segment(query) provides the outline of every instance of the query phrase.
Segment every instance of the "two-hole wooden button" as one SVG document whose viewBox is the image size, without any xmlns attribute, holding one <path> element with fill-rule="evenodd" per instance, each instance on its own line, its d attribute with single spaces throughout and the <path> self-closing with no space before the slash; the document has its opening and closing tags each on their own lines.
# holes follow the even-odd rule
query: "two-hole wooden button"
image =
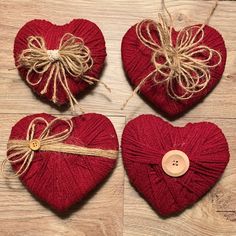
<svg viewBox="0 0 236 236">
<path fill-rule="evenodd" d="M 188 156 L 183 152 L 179 150 L 171 150 L 164 155 L 162 159 L 162 168 L 166 174 L 172 177 L 179 177 L 183 175 L 188 171 L 190 164 Z"/>
<path fill-rule="evenodd" d="M 34 139 L 29 142 L 29 146 L 32 151 L 38 151 L 40 148 L 40 141 L 38 139 Z"/>
</svg>

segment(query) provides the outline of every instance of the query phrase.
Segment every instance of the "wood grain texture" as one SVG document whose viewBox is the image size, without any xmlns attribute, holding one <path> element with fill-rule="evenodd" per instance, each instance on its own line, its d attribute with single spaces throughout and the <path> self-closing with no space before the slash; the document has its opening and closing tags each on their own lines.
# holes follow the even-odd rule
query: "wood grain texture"
<svg viewBox="0 0 236 236">
<path fill-rule="evenodd" d="M 225 76 L 214 91 L 200 104 L 174 123 L 178 125 L 206 120 L 217 123 L 223 130 L 230 144 L 231 160 L 224 175 L 221 180 L 202 200 L 179 216 L 167 219 L 160 218 L 130 185 L 123 168 L 121 160 L 110 178 L 91 195 L 88 200 L 77 206 L 71 214 L 60 218 L 35 200 L 21 185 L 17 179 L 10 184 L 0 176 L 0 235 L 19 236 L 72 235 L 101 236 L 105 235 L 148 236 L 175 235 L 179 236 L 202 235 L 236 235 L 236 147 L 234 146 L 236 138 L 236 82 L 236 26 L 236 1 L 221 1 L 209 24 L 220 31 L 225 40 L 228 51 L 228 57 Z M 66 0 L 0 0 L 0 129 L 1 133 L 0 142 L 0 149 L 1 161 L 5 156 L 6 144 L 11 126 L 20 118 L 30 113 L 46 112 L 60 116 L 62 112 L 36 98 L 24 82 L 20 79 L 16 70 L 7 70 L 14 67 L 12 51 L 15 36 L 21 26 L 28 21 L 35 18 L 47 19 L 57 24 L 64 24 L 75 18 L 86 18 L 95 22 L 102 30 L 106 39 L 107 55 L 106 66 L 103 73 L 102 80 L 112 88 L 112 94 L 107 93 L 103 86 L 99 85 L 79 102 L 87 112 L 96 112 L 108 115 L 114 124 L 120 137 L 125 124 L 129 120 L 143 113 L 160 115 L 142 99 L 137 95 L 133 98 L 125 111 L 120 110 L 121 105 L 130 94 L 132 89 L 126 79 L 122 67 L 120 52 L 121 39 L 130 26 L 144 18 L 156 18 L 160 8 L 160 0 Z M 201 0 L 166 0 L 166 4 L 175 21 L 176 28 L 191 24 L 204 22 L 213 4 L 213 1 Z M 70 115 L 69 110 L 62 115 Z"/>
</svg>

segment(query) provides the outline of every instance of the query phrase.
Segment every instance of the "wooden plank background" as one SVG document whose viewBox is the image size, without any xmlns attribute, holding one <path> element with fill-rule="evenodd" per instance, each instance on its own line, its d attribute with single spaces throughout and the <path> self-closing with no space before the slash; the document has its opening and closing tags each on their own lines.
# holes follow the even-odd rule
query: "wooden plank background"
<svg viewBox="0 0 236 236">
<path fill-rule="evenodd" d="M 213 92 L 200 104 L 181 118 L 172 123 L 179 125 L 184 125 L 188 122 L 197 122 L 205 120 L 217 123 L 223 130 L 229 142 L 231 155 L 231 160 L 224 175 L 219 183 L 199 202 L 179 216 L 166 219 L 160 218 L 134 190 L 130 185 L 123 168 L 121 160 L 111 177 L 94 193 L 85 201 L 64 217 L 59 217 L 36 201 L 21 185 L 18 180 L 9 183 L 0 176 L 0 235 L 23 236 L 66 235 L 87 236 L 115 235 L 138 236 L 175 235 L 179 236 L 198 235 L 236 235 L 236 149 L 235 145 L 236 133 L 236 85 L 235 81 L 236 71 L 236 1 L 220 1 L 219 6 L 211 19 L 210 24 L 221 32 L 225 40 L 228 51 L 228 58 L 224 78 Z M 28 114 L 46 112 L 60 116 L 61 112 L 47 104 L 37 99 L 19 77 L 16 70 L 9 71 L 14 65 L 12 51 L 14 37 L 21 26 L 26 22 L 34 18 L 47 19 L 58 24 L 63 24 L 75 18 L 86 18 L 96 22 L 105 35 L 108 56 L 102 80 L 112 88 L 112 95 L 108 94 L 102 86 L 98 86 L 80 102 L 87 112 L 97 112 L 108 116 L 113 122 L 120 138 L 125 124 L 129 120 L 143 113 L 160 115 L 138 96 L 134 97 L 124 112 L 120 110 L 121 105 L 126 97 L 130 95 L 131 89 L 125 78 L 121 63 L 120 48 L 122 37 L 129 27 L 144 18 L 156 18 L 160 8 L 160 0 L 36 0 L 0 0 L 0 144 L 0 160 L 5 157 L 6 144 L 11 126 L 20 118 Z M 194 23 L 202 23 L 206 18 L 213 4 L 213 1 L 200 0 L 166 0 L 166 5 L 174 17 L 177 28 Z M 62 115 L 70 115 L 69 110 Z"/>
</svg>

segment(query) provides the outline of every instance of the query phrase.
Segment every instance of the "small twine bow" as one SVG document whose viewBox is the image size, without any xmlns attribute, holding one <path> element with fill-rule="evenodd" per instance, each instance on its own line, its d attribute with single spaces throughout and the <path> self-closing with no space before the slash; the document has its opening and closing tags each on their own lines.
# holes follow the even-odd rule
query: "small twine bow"
<svg viewBox="0 0 236 236">
<path fill-rule="evenodd" d="M 73 130 L 73 122 L 70 120 L 57 118 L 48 123 L 43 117 L 37 117 L 31 121 L 27 131 L 26 140 L 8 140 L 8 147 L 7 151 L 8 155 L 5 160 L 3 160 L 1 167 L 1 171 L 3 175 L 8 178 L 13 177 L 21 176 L 29 169 L 32 162 L 34 158 L 36 152 L 41 151 L 47 151 L 67 153 L 71 154 L 80 155 L 84 155 L 93 156 L 112 159 L 116 159 L 119 151 L 113 150 L 107 150 L 77 146 L 76 145 L 63 143 L 71 134 Z M 6 174 L 6 167 L 7 163 L 16 164 L 21 163 L 20 167 L 14 175 L 10 175 Z M 55 134 L 51 134 L 53 129 L 58 121 L 64 122 L 65 128 L 61 131 Z M 36 127 L 38 124 L 46 126 L 45 127 L 37 139 L 36 137 L 35 139 Z"/>
<path fill-rule="evenodd" d="M 28 48 L 22 51 L 19 57 L 18 63 L 19 63 L 18 67 L 23 67 L 28 69 L 26 80 L 31 86 L 35 86 L 41 83 L 44 76 L 46 72 L 48 77 L 44 86 L 40 93 L 43 94 L 47 93 L 50 82 L 53 81 L 53 94 L 51 99 L 55 104 L 57 101 L 58 83 L 62 86 L 68 97 L 72 109 L 74 112 L 74 104 L 78 104 L 77 100 L 72 93 L 69 87 L 66 75 L 70 75 L 76 81 L 81 79 L 91 85 L 100 80 L 84 74 L 87 72 L 93 67 L 93 58 L 91 57 L 91 53 L 88 47 L 84 44 L 84 40 L 69 33 L 66 33 L 61 39 L 59 45 L 59 50 L 47 50 L 44 39 L 39 36 L 30 36 L 28 39 Z M 41 76 L 35 81 L 31 81 L 31 78 L 29 76 L 33 71 Z M 101 82 L 105 87 L 107 89 L 110 91 L 110 89 L 105 83 Z M 84 111 L 79 107 L 82 112 Z"/>
<path fill-rule="evenodd" d="M 131 95 L 122 106 L 123 110 L 131 98 L 137 93 L 147 80 L 152 79 L 155 85 L 165 84 L 167 93 L 172 99 L 179 100 L 186 100 L 190 98 L 195 94 L 205 89 L 211 79 L 210 69 L 218 66 L 222 61 L 222 57 L 219 52 L 201 43 L 205 36 L 204 29 L 205 25 L 187 27 L 179 31 L 175 45 L 172 40 L 173 24 L 172 18 L 165 6 L 164 1 L 163 3 L 164 8 L 168 14 L 172 25 L 169 28 L 167 21 L 163 15 L 159 14 L 159 19 L 158 23 L 151 20 L 144 20 L 136 25 L 136 34 L 139 40 L 143 45 L 152 50 L 151 62 L 154 68 L 146 77 L 142 79 Z M 152 33 L 153 31 L 157 32 L 158 40 L 153 37 Z M 216 4 L 212 10 L 210 16 L 212 15 L 217 5 L 217 0 Z M 198 56 L 202 54 L 202 58 Z M 162 60 L 164 57 L 164 61 L 162 64 Z"/>
</svg>

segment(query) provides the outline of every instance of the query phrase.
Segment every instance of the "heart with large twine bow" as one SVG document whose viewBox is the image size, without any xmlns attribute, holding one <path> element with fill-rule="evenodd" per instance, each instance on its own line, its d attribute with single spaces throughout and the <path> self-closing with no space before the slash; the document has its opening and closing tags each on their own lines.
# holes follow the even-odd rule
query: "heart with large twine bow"
<svg viewBox="0 0 236 236">
<path fill-rule="evenodd" d="M 99 77 L 104 65 L 106 54 L 105 43 L 103 35 L 100 29 L 93 23 L 84 19 L 76 19 L 62 26 L 55 25 L 45 20 L 33 20 L 25 24 L 19 31 L 15 39 L 14 52 L 15 63 L 21 76 L 32 89 L 33 91 L 57 105 L 63 105 L 69 103 L 73 111 L 75 111 L 74 105 L 78 104 L 76 96 L 84 91 L 89 85 L 93 85 L 99 81 Z M 110 91 L 110 89 L 103 83 L 106 88 Z M 79 106 L 80 109 L 83 113 L 83 109 Z"/>
<path fill-rule="evenodd" d="M 224 71 L 226 60 L 226 49 L 224 41 L 221 35 L 213 28 L 207 25 L 208 21 L 215 11 L 218 1 L 216 3 L 205 23 L 201 25 L 195 25 L 184 28 L 178 32 L 174 30 L 172 18 L 163 1 L 163 7 L 168 16 L 160 13 L 158 22 L 151 20 L 144 20 L 130 28 L 123 38 L 122 45 L 122 58 L 124 69 L 131 83 L 135 88 L 131 96 L 127 99 L 122 108 L 124 109 L 129 101 L 135 94 L 139 92 L 149 101 L 167 116 L 174 117 L 185 112 L 198 103 L 213 90 L 222 77 Z"/>
<path fill-rule="evenodd" d="M 189 123 L 183 127 L 174 127 L 169 123 L 153 115 L 142 115 L 128 122 L 122 134 L 122 156 L 125 169 L 131 183 L 141 195 L 153 208 L 157 213 L 165 217 L 175 215 L 190 207 L 212 188 L 222 175 L 228 163 L 230 155 L 227 141 L 221 129 L 214 124 L 209 122 Z"/>
<path fill-rule="evenodd" d="M 19 177 L 22 182 L 33 195 L 47 204 L 58 212 L 63 212 L 69 209 L 73 205 L 83 199 L 106 178 L 115 166 L 118 153 L 118 142 L 115 130 L 109 119 L 102 115 L 96 114 L 86 114 L 74 117 L 71 119 L 60 119 L 48 114 L 37 114 L 28 116 L 18 121 L 12 129 L 8 143 L 7 157 L 2 163 L 2 173 L 7 178 L 12 178 Z M 10 163 L 14 172 L 8 169 Z"/>
</svg>

